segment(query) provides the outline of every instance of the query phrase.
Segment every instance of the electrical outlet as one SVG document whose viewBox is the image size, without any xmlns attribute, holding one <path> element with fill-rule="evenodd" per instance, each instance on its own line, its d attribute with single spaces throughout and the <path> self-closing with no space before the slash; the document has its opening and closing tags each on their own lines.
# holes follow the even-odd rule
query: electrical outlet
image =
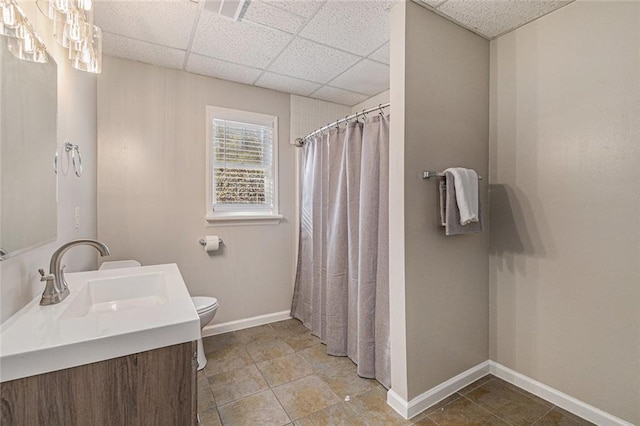
<svg viewBox="0 0 640 426">
<path fill-rule="evenodd" d="M 75 228 L 78 229 L 80 228 L 80 210 L 79 206 L 76 206 L 75 211 Z"/>
</svg>

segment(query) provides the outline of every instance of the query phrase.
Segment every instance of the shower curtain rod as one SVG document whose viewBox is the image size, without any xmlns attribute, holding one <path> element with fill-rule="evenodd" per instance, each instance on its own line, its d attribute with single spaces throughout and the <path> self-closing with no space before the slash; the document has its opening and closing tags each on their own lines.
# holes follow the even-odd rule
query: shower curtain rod
<svg viewBox="0 0 640 426">
<path fill-rule="evenodd" d="M 355 118 L 357 120 L 358 116 L 365 116 L 366 119 L 366 114 L 376 111 L 380 111 L 382 114 L 382 110 L 390 106 L 389 102 L 382 104 L 380 104 L 376 107 L 365 109 L 361 112 L 346 116 L 345 117 L 318 129 L 310 133 L 302 138 L 297 138 L 295 142 L 295 147 L 302 147 L 307 139 L 311 137 L 316 134 L 335 126 L 338 126 L 343 123 L 351 120 Z"/>
</svg>

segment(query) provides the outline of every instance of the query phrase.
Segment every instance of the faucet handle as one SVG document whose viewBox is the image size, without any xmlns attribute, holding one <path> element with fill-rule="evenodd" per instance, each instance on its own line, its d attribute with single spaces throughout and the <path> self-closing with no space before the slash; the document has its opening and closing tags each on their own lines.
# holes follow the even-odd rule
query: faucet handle
<svg viewBox="0 0 640 426">
<path fill-rule="evenodd" d="M 46 281 L 51 280 L 54 278 L 53 274 L 45 274 L 43 269 L 39 267 L 38 272 L 40 273 L 41 277 L 40 281 Z"/>
</svg>

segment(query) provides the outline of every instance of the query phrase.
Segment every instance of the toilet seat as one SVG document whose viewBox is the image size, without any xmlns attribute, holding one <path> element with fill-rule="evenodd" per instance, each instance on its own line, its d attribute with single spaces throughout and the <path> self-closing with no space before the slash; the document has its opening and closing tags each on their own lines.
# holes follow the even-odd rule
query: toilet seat
<svg viewBox="0 0 640 426">
<path fill-rule="evenodd" d="M 192 300 L 198 314 L 205 313 L 218 308 L 218 302 L 216 298 L 212 297 L 205 297 L 199 296 L 201 297 L 192 297 Z"/>
</svg>

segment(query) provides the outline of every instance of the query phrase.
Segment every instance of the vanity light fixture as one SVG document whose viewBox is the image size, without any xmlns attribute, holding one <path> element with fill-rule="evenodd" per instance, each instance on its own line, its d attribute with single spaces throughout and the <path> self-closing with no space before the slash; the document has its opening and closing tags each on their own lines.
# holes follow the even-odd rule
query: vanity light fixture
<svg viewBox="0 0 640 426">
<path fill-rule="evenodd" d="M 93 5 L 92 0 L 36 0 L 38 7 L 43 14 L 53 21 L 54 27 L 54 37 L 59 44 L 68 49 L 68 58 L 72 67 L 82 71 L 97 73 L 101 73 L 102 57 L 102 30 L 93 24 Z"/>
<path fill-rule="evenodd" d="M 44 63 L 48 62 L 48 54 L 44 44 L 33 29 L 20 8 L 13 0 L 0 0 L 0 4 L 2 11 L 2 16 L 0 20 L 0 34 L 6 36 L 9 51 L 15 56 L 20 59 L 33 62 Z"/>
</svg>

